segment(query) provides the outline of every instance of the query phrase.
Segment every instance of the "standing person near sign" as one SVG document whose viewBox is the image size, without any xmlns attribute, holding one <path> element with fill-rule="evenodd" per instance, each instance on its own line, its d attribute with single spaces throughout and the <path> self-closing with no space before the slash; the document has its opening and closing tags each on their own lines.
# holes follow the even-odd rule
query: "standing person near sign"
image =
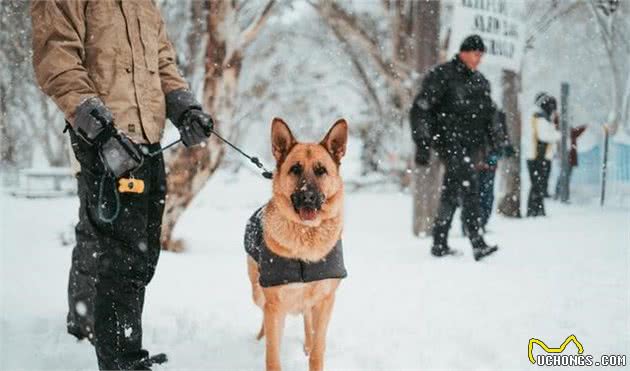
<svg viewBox="0 0 630 371">
<path fill-rule="evenodd" d="M 544 165 L 542 169 L 543 173 L 542 176 L 542 181 L 543 185 L 542 186 L 544 198 L 551 198 L 549 191 L 549 183 L 550 175 L 552 171 L 553 163 L 552 159 L 545 159 Z M 560 125 L 560 119 L 559 115 L 556 111 L 552 116 L 552 123 L 554 127 L 557 131 L 561 132 Z M 547 94 L 545 93 L 539 93 L 542 94 Z"/>
<path fill-rule="evenodd" d="M 33 64 L 37 80 L 43 92 L 50 96 L 64 113 L 74 153 L 81 167 L 78 173 L 79 221 L 76 227 L 76 245 L 73 251 L 68 291 L 69 311 L 67 319 L 68 332 L 80 339 L 87 338 L 94 344 L 99 368 L 108 370 L 147 369 L 154 363 L 165 362 L 164 353 L 152 357 L 142 347 L 142 316 L 146 286 L 153 278 L 160 251 L 160 234 L 166 191 L 166 177 L 163 156 L 150 154 L 160 150 L 160 141 L 167 116 L 179 130 L 184 144 L 190 146 L 204 142 L 210 135 L 213 125 L 211 117 L 203 111 L 178 71 L 175 62 L 175 52 L 166 34 L 166 27 L 153 1 L 68 0 L 64 1 L 33 1 L 31 9 L 33 36 Z"/>
<path fill-rule="evenodd" d="M 538 109 L 533 115 L 531 121 L 531 143 L 529 147 L 529 151 L 527 165 L 530 178 L 531 186 L 528 198 L 527 211 L 527 217 L 545 216 L 544 202 L 546 183 L 546 178 L 550 172 L 549 168 L 555 151 L 556 144 L 561 138 L 561 134 L 553 124 L 554 118 L 557 114 L 557 102 L 554 97 L 546 93 L 539 93 L 536 97 L 535 103 Z"/>
<path fill-rule="evenodd" d="M 435 149 L 445 166 L 445 171 L 438 212 L 432 230 L 433 238 L 432 255 L 439 257 L 455 254 L 455 251 L 448 246 L 447 239 L 454 213 L 458 205 L 458 196 L 462 195 L 464 218 L 468 235 L 472 245 L 474 258 L 478 260 L 495 252 L 499 248 L 487 244 L 479 232 L 479 182 L 475 164 L 479 163 L 487 147 L 495 148 L 501 145 L 495 138 L 500 137 L 494 132 L 493 117 L 495 111 L 490 94 L 490 84 L 477 69 L 486 47 L 479 35 L 470 35 L 461 44 L 459 53 L 449 62 L 436 66 L 428 72 L 423 81 L 421 89 L 414 101 L 410 114 L 412 137 L 417 147 L 416 161 L 421 165 L 429 162 L 430 147 Z"/>
</svg>

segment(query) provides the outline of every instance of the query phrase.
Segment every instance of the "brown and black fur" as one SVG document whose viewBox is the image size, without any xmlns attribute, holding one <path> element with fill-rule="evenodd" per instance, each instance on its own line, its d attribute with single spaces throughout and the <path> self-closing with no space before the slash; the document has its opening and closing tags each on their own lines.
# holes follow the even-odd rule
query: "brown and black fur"
<svg viewBox="0 0 630 371">
<path fill-rule="evenodd" d="M 341 236 L 343 225 L 343 202 L 344 196 L 343 183 L 339 171 L 340 162 L 346 151 L 348 127 L 345 119 L 338 120 L 320 143 L 301 143 L 296 141 L 287 125 L 281 119 L 275 118 L 272 123 L 272 151 L 277 163 L 273 179 L 273 195 L 263 211 L 264 241 L 271 251 L 283 257 L 311 261 L 319 261 L 329 253 Z M 259 283 L 258 264 L 248 255 L 248 272 L 251 283 L 254 302 L 264 311 L 263 322 L 257 339 L 266 338 L 266 370 L 280 370 L 280 345 L 286 314 L 302 314 L 304 318 L 305 341 L 304 350 L 309 357 L 309 370 L 322 370 L 327 329 L 340 279 L 328 279 L 307 283 L 295 283 L 263 288 Z M 307 190 L 322 196 L 316 212 L 302 212 L 295 202 L 296 196 Z"/>
</svg>

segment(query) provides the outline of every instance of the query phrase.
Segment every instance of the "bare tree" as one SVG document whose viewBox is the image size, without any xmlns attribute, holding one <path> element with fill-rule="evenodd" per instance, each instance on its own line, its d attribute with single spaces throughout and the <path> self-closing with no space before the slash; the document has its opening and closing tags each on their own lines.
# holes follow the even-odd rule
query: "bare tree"
<svg viewBox="0 0 630 371">
<path fill-rule="evenodd" d="M 347 50 L 356 72 L 369 94 L 369 101 L 375 106 L 380 117 L 376 124 L 367 128 L 364 140 L 364 146 L 369 152 L 368 158 L 382 156 L 382 151 L 375 147 L 385 142 L 384 138 L 396 127 L 400 128 L 406 120 L 409 107 L 422 73 L 439 61 L 440 1 L 417 1 L 385 0 L 381 1 L 381 9 L 385 16 L 387 32 L 385 36 L 379 34 L 377 23 L 365 21 L 337 2 L 324 0 L 311 3 Z M 439 199 L 439 187 L 442 175 L 439 162 L 434 155 L 428 167 L 417 167 L 414 171 L 414 215 L 413 230 L 416 235 L 430 230 Z M 378 92 L 374 85 L 385 86 L 385 94 Z M 377 79 L 364 71 L 372 69 L 377 72 Z"/>
<path fill-rule="evenodd" d="M 608 120 L 612 134 L 616 132 L 621 123 L 630 134 L 630 41 L 627 37 L 630 33 L 630 23 L 628 19 L 630 15 L 630 3 L 626 1 L 612 1 L 590 0 L 588 4 L 598 26 L 599 32 L 609 61 L 611 77 L 610 96 L 611 107 Z"/>
<path fill-rule="evenodd" d="M 2 148 L 0 152 L 0 163 L 11 166 L 29 166 L 33 150 L 36 146 L 40 148 L 51 166 L 63 166 L 68 164 L 68 150 L 66 146 L 67 139 L 62 132 L 64 125 L 63 117 L 54 107 L 53 103 L 41 93 L 35 81 L 31 63 L 31 32 L 28 0 L 12 0 L 3 2 L 3 11 L 0 16 L 0 28 L 11 32 L 2 32 L 0 38 L 0 62 L 4 67 L 0 76 L 0 130 L 2 134 Z"/>
<path fill-rule="evenodd" d="M 51 100 L 43 94 L 37 91 L 31 95 L 37 104 L 30 104 L 24 105 L 24 110 L 29 114 L 22 118 L 24 128 L 28 128 L 29 137 L 40 146 L 50 166 L 60 167 L 69 165 L 69 149 L 66 136 L 64 132 L 64 117 Z"/>
<path fill-rule="evenodd" d="M 245 50 L 258 35 L 270 16 L 276 2 L 272 0 L 267 1 L 262 8 L 255 12 L 252 11 L 251 2 L 227 1 L 205 1 L 208 10 L 207 31 L 208 38 L 202 104 L 215 118 L 215 127 L 224 137 L 234 140 L 237 131 L 234 121 L 237 104 L 237 89 Z M 178 147 L 167 159 L 168 176 L 167 181 L 169 192 L 167 199 L 161 241 L 164 248 L 170 250 L 180 250 L 184 247 L 180 241 L 172 241 L 172 232 L 179 218 L 219 165 L 224 155 L 224 148 L 219 140 L 213 135 L 206 145 L 193 148 Z M 246 23 L 243 28 L 240 23 Z"/>
</svg>

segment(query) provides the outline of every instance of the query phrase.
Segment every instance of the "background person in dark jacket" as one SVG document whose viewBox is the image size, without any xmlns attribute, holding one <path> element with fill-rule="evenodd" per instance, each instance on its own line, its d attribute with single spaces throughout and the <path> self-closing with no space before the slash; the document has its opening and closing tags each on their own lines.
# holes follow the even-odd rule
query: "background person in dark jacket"
<svg viewBox="0 0 630 371">
<path fill-rule="evenodd" d="M 539 110 L 533 114 L 531 122 L 531 137 L 532 139 L 528 156 L 527 165 L 530 177 L 531 186 L 528 198 L 527 211 L 527 216 L 545 216 L 544 202 L 545 192 L 551 161 L 554 155 L 556 143 L 562 136 L 553 123 L 554 117 L 557 113 L 557 104 L 555 98 L 545 93 L 539 93 L 536 97 L 535 103 Z"/>
<path fill-rule="evenodd" d="M 479 182 L 475 165 L 481 161 L 486 147 L 498 145 L 497 136 L 494 131 L 493 116 L 496 111 L 491 99 L 489 83 L 481 73 L 476 70 L 486 47 L 479 35 L 471 35 L 465 39 L 461 45 L 459 54 L 450 61 L 435 67 L 429 71 L 423 81 L 421 90 L 415 99 L 410 114 L 412 137 L 417 147 L 416 161 L 421 165 L 429 162 L 429 147 L 433 147 L 446 167 L 440 199 L 440 204 L 433 228 L 433 245 L 431 251 L 434 256 L 442 256 L 455 253 L 447 244 L 447 237 L 460 193 L 463 199 L 463 212 L 467 231 L 472 244 L 475 260 L 481 259 L 497 250 L 497 246 L 488 246 L 479 232 Z"/>
<path fill-rule="evenodd" d="M 31 9 L 33 36 L 33 64 L 36 77 L 44 93 L 52 98 L 65 115 L 75 157 L 81 165 L 77 175 L 80 207 L 68 287 L 69 312 L 67 319 L 68 332 L 80 339 L 87 338 L 94 344 L 100 369 L 148 369 L 152 363 L 164 361 L 166 356 L 152 357 L 142 347 L 142 316 L 146 287 L 153 277 L 160 252 L 160 233 L 166 193 L 166 175 L 162 155 L 148 156 L 157 150 L 167 117 L 176 125 L 186 147 L 206 141 L 212 130 L 212 121 L 188 89 L 188 85 L 180 75 L 175 64 L 175 52 L 166 35 L 164 22 L 154 2 L 147 0 L 130 1 L 100 0 L 68 0 L 64 1 L 33 1 Z M 117 191 L 122 186 L 134 192 Z M 134 178 L 129 182 L 124 182 L 121 177 Z"/>
<path fill-rule="evenodd" d="M 497 109 L 494 118 L 495 119 L 493 132 L 497 137 L 500 144 L 497 148 L 488 147 L 482 161 L 475 166 L 478 173 L 480 188 L 480 213 L 479 226 L 485 234 L 487 224 L 492 213 L 494 201 L 494 183 L 499 159 L 503 157 L 510 157 L 514 155 L 515 151 L 509 139 L 507 129 L 506 114 L 502 111 Z M 466 225 L 463 212 L 462 214 L 462 228 L 464 235 L 467 235 Z"/>
</svg>

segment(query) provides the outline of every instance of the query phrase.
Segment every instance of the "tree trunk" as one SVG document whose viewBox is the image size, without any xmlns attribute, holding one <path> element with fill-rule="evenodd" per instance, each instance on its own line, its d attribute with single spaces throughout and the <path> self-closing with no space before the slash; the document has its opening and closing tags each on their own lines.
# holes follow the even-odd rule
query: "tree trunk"
<svg viewBox="0 0 630 371">
<path fill-rule="evenodd" d="M 7 102 L 5 98 L 7 95 L 5 87 L 0 85 L 0 106 L 0 165 L 5 166 L 12 167 L 16 166 L 16 162 L 15 139 L 10 131 L 8 119 L 9 119 Z"/>
<path fill-rule="evenodd" d="M 223 137 L 233 140 L 236 129 L 234 122 L 238 83 L 242 65 L 243 50 L 254 38 L 267 18 L 274 1 L 270 1 L 255 22 L 242 33 L 239 27 L 237 13 L 238 3 L 226 1 L 213 1 L 206 4 L 209 10 L 207 28 L 208 38 L 202 103 L 204 108 L 213 116 L 216 131 Z M 164 249 L 178 252 L 184 248 L 183 241 L 173 241 L 172 236 L 175 225 L 194 197 L 203 187 L 219 166 L 224 155 L 224 146 L 215 136 L 211 136 L 206 145 L 188 148 L 181 146 L 167 155 L 167 180 L 168 192 L 163 223 L 161 242 Z"/>
<path fill-rule="evenodd" d="M 413 189 L 413 233 L 417 236 L 430 234 L 432 230 L 433 222 L 439 206 L 439 202 L 441 191 L 441 186 L 444 173 L 444 167 L 439 160 L 436 152 L 431 149 L 431 159 L 428 166 L 420 166 L 416 165 L 413 172 L 414 176 Z"/>
<path fill-rule="evenodd" d="M 500 161 L 500 170 L 503 180 L 504 187 L 498 207 L 498 212 L 509 217 L 521 217 L 520 210 L 521 190 L 520 167 L 521 162 L 520 158 L 521 150 L 521 117 L 518 105 L 518 95 L 520 88 L 520 76 L 514 72 L 504 70 L 502 79 L 504 92 L 503 95 L 503 106 L 506 113 L 506 117 L 509 135 L 516 152 L 514 156 Z"/>
<path fill-rule="evenodd" d="M 413 235 L 430 234 L 435 216 L 438 210 L 442 179 L 444 171 L 435 151 L 431 151 L 431 159 L 428 166 L 415 166 L 413 188 Z M 415 70 L 424 72 L 439 61 L 439 35 L 440 1 L 430 1 L 428 2 L 412 2 L 412 16 L 416 21 L 412 29 L 414 49 Z"/>
<path fill-rule="evenodd" d="M 184 247 L 182 240 L 172 241 L 173 229 L 182 214 L 218 167 L 224 155 L 224 147 L 215 137 L 211 137 L 207 145 L 190 148 L 179 146 L 167 160 L 167 167 L 168 171 L 167 182 L 168 192 L 163 223 L 161 243 L 164 249 L 174 251 L 181 251 Z M 238 72 L 224 74 L 227 48 L 225 30 L 220 27 L 230 14 L 230 8 L 226 1 L 210 2 L 209 8 L 207 32 L 209 38 L 207 46 L 206 65 L 202 103 L 205 110 L 211 113 L 215 122 L 215 130 L 225 133 L 225 118 L 217 104 L 223 86 L 236 85 L 236 81 L 228 81 L 238 76 Z M 239 64 L 228 69 L 241 68 Z M 226 99 L 223 101 L 233 101 L 233 99 Z"/>
</svg>

